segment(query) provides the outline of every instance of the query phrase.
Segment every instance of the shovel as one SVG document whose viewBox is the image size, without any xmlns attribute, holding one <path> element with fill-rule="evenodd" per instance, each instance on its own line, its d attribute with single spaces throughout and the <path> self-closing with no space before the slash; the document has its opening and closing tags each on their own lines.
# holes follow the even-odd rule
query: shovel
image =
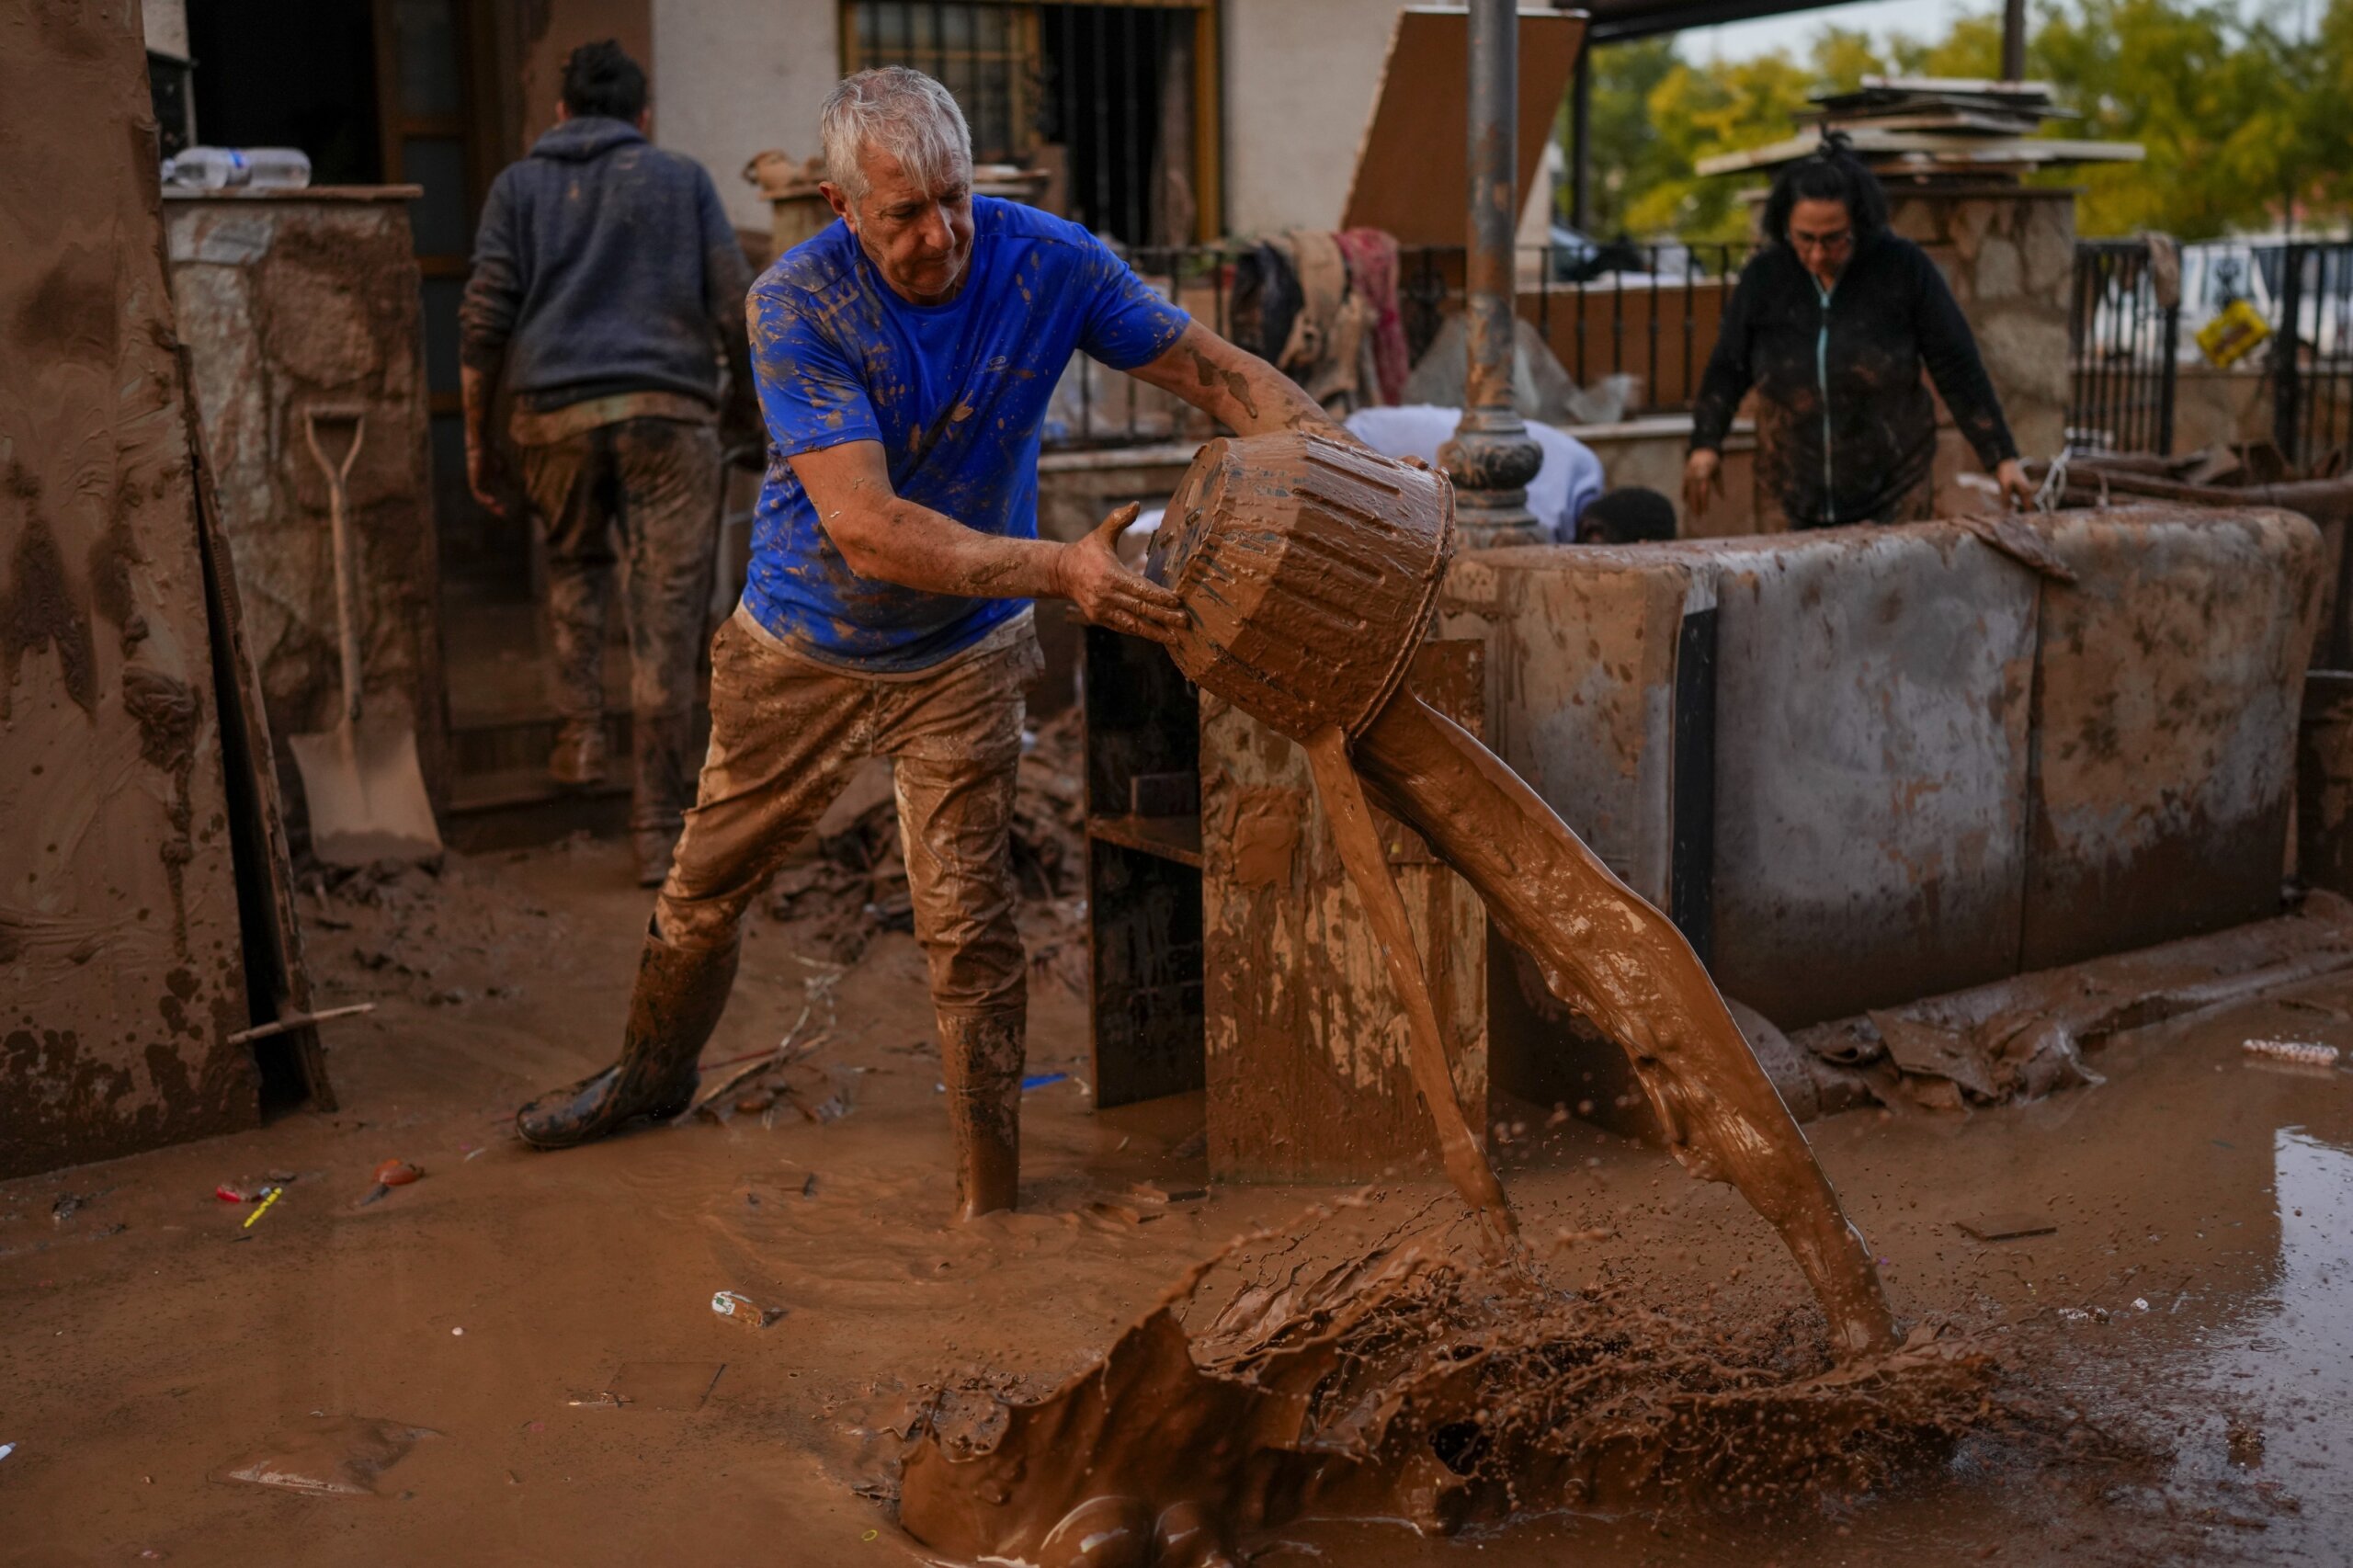
<svg viewBox="0 0 2353 1568">
<path fill-rule="evenodd" d="M 313 405 L 304 414 L 304 440 L 328 483 L 343 697 L 335 727 L 327 733 L 288 737 L 307 799 L 313 851 L 328 864 L 357 867 L 382 859 L 415 861 L 438 857 L 444 849 L 421 775 L 413 727 L 384 714 L 364 719 L 358 633 L 355 622 L 358 589 L 357 565 L 347 517 L 346 481 L 364 437 L 364 411 L 347 405 Z M 338 463 L 331 461 L 319 438 L 321 426 L 349 426 L 350 440 Z"/>
</svg>

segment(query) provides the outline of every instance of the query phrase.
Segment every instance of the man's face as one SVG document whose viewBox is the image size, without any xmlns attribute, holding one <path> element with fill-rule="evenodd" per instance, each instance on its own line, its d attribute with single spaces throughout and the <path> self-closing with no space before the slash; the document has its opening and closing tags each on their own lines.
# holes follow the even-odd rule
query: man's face
<svg viewBox="0 0 2353 1568">
<path fill-rule="evenodd" d="M 847 222 L 864 251 L 894 291 L 916 304 L 934 304 L 951 298 L 962 282 L 971 260 L 973 234 L 970 166 L 926 187 L 909 176 L 898 158 L 885 148 L 868 147 L 860 161 L 869 187 L 863 199 L 852 204 L 841 188 L 827 181 L 820 187 L 834 210 Z"/>
</svg>

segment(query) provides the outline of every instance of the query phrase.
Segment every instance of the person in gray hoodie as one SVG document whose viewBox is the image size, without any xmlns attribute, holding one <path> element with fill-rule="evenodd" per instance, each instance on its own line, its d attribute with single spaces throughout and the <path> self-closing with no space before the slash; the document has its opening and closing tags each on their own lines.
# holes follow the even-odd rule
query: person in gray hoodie
<svg viewBox="0 0 2353 1568">
<path fill-rule="evenodd" d="M 503 516 L 506 491 L 491 411 L 502 400 L 511 404 L 507 434 L 518 454 L 523 492 L 546 531 L 558 735 L 549 771 L 564 787 L 593 788 L 607 773 L 602 664 L 607 607 L 619 572 L 631 648 L 634 783 L 631 826 L 641 881 L 654 887 L 666 872 L 691 787 L 691 712 L 718 536 L 723 437 L 756 432 L 744 309 L 750 272 L 709 175 L 697 163 L 650 144 L 645 74 L 614 41 L 577 48 L 565 63 L 557 124 L 496 178 L 484 203 L 461 313 L 461 373 L 470 489 L 483 506 Z"/>
</svg>

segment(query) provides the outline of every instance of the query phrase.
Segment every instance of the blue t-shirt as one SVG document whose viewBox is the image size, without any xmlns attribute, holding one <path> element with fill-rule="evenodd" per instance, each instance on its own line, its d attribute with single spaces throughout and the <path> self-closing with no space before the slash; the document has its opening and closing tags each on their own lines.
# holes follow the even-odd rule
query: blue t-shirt
<svg viewBox="0 0 2353 1568">
<path fill-rule="evenodd" d="M 1189 319 L 1083 228 L 1019 204 L 975 196 L 973 251 L 965 287 L 945 306 L 919 307 L 892 293 L 840 221 L 785 254 L 755 285 L 748 304 L 753 366 L 769 437 L 769 460 L 754 526 L 746 608 L 771 634 L 818 659 L 870 671 L 921 670 L 969 646 L 1026 608 L 1029 601 L 933 594 L 858 575 L 828 537 L 787 458 L 861 439 L 882 443 L 894 492 L 985 534 L 1035 539 L 1040 431 L 1050 396 L 1074 349 L 1122 371 L 1148 363 L 1174 345 Z"/>
</svg>

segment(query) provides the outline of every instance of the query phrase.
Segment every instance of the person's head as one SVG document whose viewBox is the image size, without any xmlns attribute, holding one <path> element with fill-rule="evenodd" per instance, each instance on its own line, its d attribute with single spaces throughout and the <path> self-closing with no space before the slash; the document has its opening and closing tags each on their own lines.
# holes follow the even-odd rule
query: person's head
<svg viewBox="0 0 2353 1568">
<path fill-rule="evenodd" d="M 638 125 L 642 131 L 647 114 L 647 81 L 643 69 L 624 51 L 616 40 L 608 40 L 577 46 L 567 57 L 563 69 L 558 119 L 595 117 L 615 119 Z"/>
<path fill-rule="evenodd" d="M 919 304 L 944 301 L 961 285 L 971 258 L 973 234 L 971 138 L 967 123 L 953 97 L 940 83 L 910 68 L 892 66 L 860 72 L 840 82 L 824 104 L 819 126 L 826 176 L 819 188 L 893 291 Z"/>
<path fill-rule="evenodd" d="M 1582 541 L 1618 544 L 1672 540 L 1677 537 L 1677 517 L 1672 500 L 1656 490 L 1637 485 L 1609 490 L 1588 503 L 1578 519 L 1578 537 Z"/>
<path fill-rule="evenodd" d="M 1769 241 L 1788 246 L 1810 273 L 1825 284 L 1834 283 L 1854 254 L 1885 229 L 1888 222 L 1888 200 L 1876 175 L 1855 155 L 1845 134 L 1828 132 L 1815 153 L 1784 167 L 1768 196 L 1763 217 L 1764 233 Z"/>
</svg>

